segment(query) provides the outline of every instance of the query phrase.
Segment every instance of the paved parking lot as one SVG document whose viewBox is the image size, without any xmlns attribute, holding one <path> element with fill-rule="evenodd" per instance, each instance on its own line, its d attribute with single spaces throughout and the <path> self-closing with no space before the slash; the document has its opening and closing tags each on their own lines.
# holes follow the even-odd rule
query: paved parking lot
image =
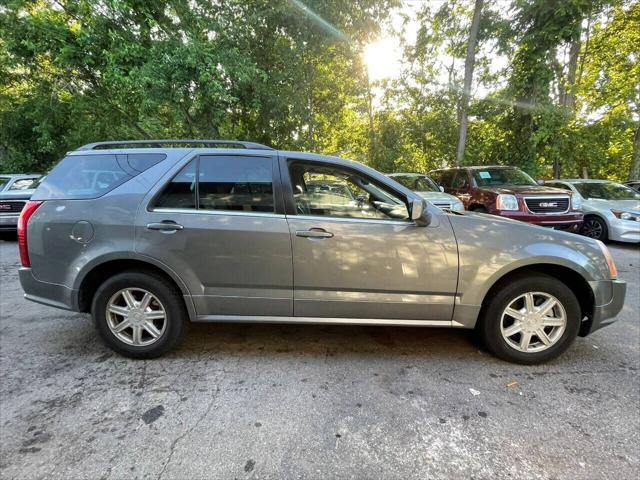
<svg viewBox="0 0 640 480">
<path fill-rule="evenodd" d="M 467 332 L 450 330 L 370 327 L 227 325 L 195 325 L 180 348 L 165 358 L 152 361 L 130 361 L 114 354 L 101 344 L 87 316 L 53 309 L 24 301 L 17 277 L 18 256 L 15 241 L 0 242 L 0 369 L 1 478 L 119 479 L 282 478 L 548 478 L 565 479 L 636 478 L 640 470 L 640 304 L 640 249 L 622 244 L 611 247 L 622 277 L 629 282 L 628 301 L 617 323 L 585 339 L 580 338 L 566 355 L 545 366 L 526 367 L 507 364 L 478 349 Z"/>
</svg>

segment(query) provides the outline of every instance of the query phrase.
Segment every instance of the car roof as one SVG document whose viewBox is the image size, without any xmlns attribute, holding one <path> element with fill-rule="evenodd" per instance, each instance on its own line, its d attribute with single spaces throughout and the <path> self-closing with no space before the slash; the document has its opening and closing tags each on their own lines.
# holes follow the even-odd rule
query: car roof
<svg viewBox="0 0 640 480">
<path fill-rule="evenodd" d="M 428 177 L 428 175 L 427 174 L 419 173 L 410 173 L 406 172 L 408 173 L 396 173 L 384 174 L 390 177 L 403 176 L 417 176 Z"/>
</svg>

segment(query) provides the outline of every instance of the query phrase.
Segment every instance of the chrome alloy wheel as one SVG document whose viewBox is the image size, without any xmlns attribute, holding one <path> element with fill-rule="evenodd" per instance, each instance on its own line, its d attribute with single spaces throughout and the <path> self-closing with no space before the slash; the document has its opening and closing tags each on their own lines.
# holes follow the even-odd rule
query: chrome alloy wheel
<svg viewBox="0 0 640 480">
<path fill-rule="evenodd" d="M 155 343 L 162 335 L 166 329 L 167 322 L 165 309 L 157 297 L 144 289 L 136 288 L 126 288 L 115 293 L 108 301 L 106 311 L 107 324 L 111 332 L 120 340 L 128 345 L 139 346 L 146 346 Z"/>
<path fill-rule="evenodd" d="M 527 292 L 512 300 L 502 314 L 500 326 L 503 338 L 509 345 L 516 350 L 527 353 L 539 352 L 549 348 L 559 341 L 566 329 L 567 319 L 565 308 L 557 298 L 547 293 L 541 292 Z"/>
</svg>

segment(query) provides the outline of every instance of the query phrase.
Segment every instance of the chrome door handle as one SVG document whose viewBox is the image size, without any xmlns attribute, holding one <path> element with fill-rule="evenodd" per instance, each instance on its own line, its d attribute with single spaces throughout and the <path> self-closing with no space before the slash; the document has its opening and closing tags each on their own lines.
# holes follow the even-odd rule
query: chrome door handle
<svg viewBox="0 0 640 480">
<path fill-rule="evenodd" d="M 167 231 L 167 232 L 180 230 L 184 229 L 183 225 L 180 225 L 174 222 L 168 221 L 163 222 L 150 223 L 145 227 L 149 230 L 152 230 Z"/>
<path fill-rule="evenodd" d="M 334 234 L 323 229 L 319 228 L 314 228 L 307 230 L 300 230 L 296 231 L 296 236 L 306 238 L 318 238 L 316 239 L 330 238 L 334 236 Z"/>
</svg>

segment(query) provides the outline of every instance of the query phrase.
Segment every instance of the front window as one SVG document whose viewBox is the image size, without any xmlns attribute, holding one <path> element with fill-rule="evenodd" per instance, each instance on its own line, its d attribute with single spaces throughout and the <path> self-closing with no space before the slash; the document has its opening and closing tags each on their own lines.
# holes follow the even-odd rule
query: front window
<svg viewBox="0 0 640 480">
<path fill-rule="evenodd" d="M 372 181 L 356 172 L 338 167 L 317 165 L 295 162 L 291 162 L 289 169 L 297 214 L 306 215 L 371 219 L 388 219 L 407 220 L 409 216 L 406 203 L 384 185 Z"/>
<path fill-rule="evenodd" d="M 0 190 L 2 190 L 9 181 L 10 179 L 10 177 L 0 177 Z"/>
<path fill-rule="evenodd" d="M 439 192 L 440 190 L 434 181 L 430 178 L 426 176 L 422 175 L 414 175 L 410 176 L 409 175 L 405 176 L 396 176 L 390 177 L 394 180 L 413 191 L 420 192 Z"/>
<path fill-rule="evenodd" d="M 621 184 L 610 182 L 577 182 L 573 184 L 580 194 L 586 199 L 622 200 L 640 200 L 640 194 L 629 188 Z"/>
<path fill-rule="evenodd" d="M 517 168 L 485 168 L 481 169 L 473 169 L 473 176 L 476 182 L 479 187 L 484 187 L 508 185 L 529 186 L 534 186 L 538 184 L 528 174 Z"/>
</svg>

